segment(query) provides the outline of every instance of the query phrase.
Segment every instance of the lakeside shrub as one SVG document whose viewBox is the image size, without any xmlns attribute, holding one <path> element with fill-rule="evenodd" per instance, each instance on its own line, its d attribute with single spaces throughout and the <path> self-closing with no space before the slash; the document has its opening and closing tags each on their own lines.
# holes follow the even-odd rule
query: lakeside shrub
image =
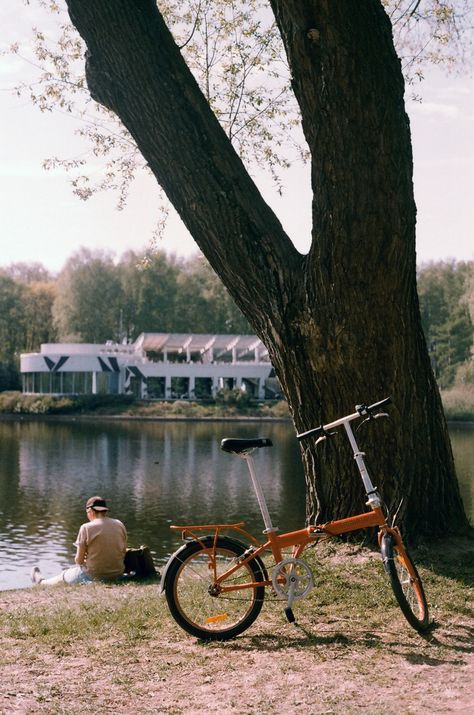
<svg viewBox="0 0 474 715">
<path fill-rule="evenodd" d="M 472 383 L 460 386 L 456 386 L 441 393 L 445 415 L 448 420 L 459 421 L 474 421 L 474 384 Z"/>
<path fill-rule="evenodd" d="M 17 405 L 18 401 L 22 394 L 18 392 L 5 391 L 0 393 L 0 413 L 14 413 L 18 410 L 15 409 Z"/>
<path fill-rule="evenodd" d="M 168 401 L 139 401 L 130 396 L 120 395 L 92 395 L 72 396 L 28 395 L 12 391 L 0 393 L 0 413 L 15 415 L 65 415 L 72 414 L 127 415 L 135 417 L 157 418 L 176 417 L 200 419 L 239 416 L 261 418 L 290 419 L 287 404 L 284 400 L 276 401 L 256 401 L 238 390 L 222 391 L 215 401 L 206 400 L 202 402 L 184 400 Z"/>
<path fill-rule="evenodd" d="M 265 403 L 262 408 L 268 410 L 269 416 L 276 418 L 283 419 L 283 418 L 288 419 L 290 418 L 287 402 L 284 400 L 280 400 L 275 403 L 271 404 Z"/>
<path fill-rule="evenodd" d="M 79 395 L 72 398 L 74 405 L 74 409 L 82 412 L 95 411 L 103 411 L 112 414 L 116 411 L 120 411 L 134 403 L 134 396 L 124 395 L 116 395 L 100 394 L 98 395 Z"/>
<path fill-rule="evenodd" d="M 252 404 L 252 398 L 247 392 L 237 389 L 232 389 L 228 390 L 222 389 L 216 393 L 215 400 L 216 404 L 220 406 L 240 408 L 241 409 L 246 409 Z"/>
<path fill-rule="evenodd" d="M 112 412 L 129 405 L 133 402 L 133 398 L 122 395 L 92 395 L 70 396 L 36 395 L 24 394 L 20 392 L 1 392 L 0 397 L 0 413 L 7 414 L 23 414 L 40 415 L 69 414 L 77 412 L 93 412 L 105 408 Z"/>
</svg>

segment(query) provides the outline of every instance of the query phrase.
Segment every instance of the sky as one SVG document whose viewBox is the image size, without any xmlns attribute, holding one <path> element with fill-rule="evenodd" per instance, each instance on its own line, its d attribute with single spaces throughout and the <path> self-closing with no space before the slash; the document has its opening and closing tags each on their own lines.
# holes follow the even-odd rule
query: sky
<svg viewBox="0 0 474 715">
<path fill-rule="evenodd" d="M 75 133 L 78 122 L 66 114 L 41 113 L 26 97 L 18 99 L 11 90 L 21 81 L 28 81 L 32 70 L 22 59 L 7 54 L 0 57 L 0 123 L 2 140 L 0 146 L 0 267 L 16 262 L 38 261 L 52 272 L 59 271 L 69 256 L 81 247 L 111 251 L 118 257 L 129 249 L 140 251 L 149 247 L 157 217 L 158 195 L 154 178 L 144 175 L 136 181 L 126 208 L 122 211 L 116 210 L 117 197 L 109 193 L 96 195 L 84 203 L 73 194 L 66 173 L 61 169 L 46 172 L 42 167 L 43 160 L 52 156 L 71 157 L 86 150 Z M 423 99 L 422 103 L 406 100 L 411 124 L 414 158 L 414 182 L 417 207 L 417 261 L 419 265 L 430 261 L 449 260 L 474 260 L 474 84 L 471 76 L 446 76 L 437 69 L 426 73 L 426 80 L 417 88 Z M 311 195 L 308 168 L 296 163 L 284 176 L 284 194 L 280 196 L 264 173 L 258 172 L 256 179 L 262 194 L 275 211 L 298 249 L 304 253 L 309 246 L 311 226 Z M 13 41 L 28 42 L 31 27 L 45 21 L 34 4 L 19 6 L 18 0 L 2 0 L 0 7 L 0 50 L 5 50 Z M 180 256 L 188 256 L 197 252 L 198 248 L 172 209 L 163 238 L 158 241 L 158 248 Z"/>
</svg>

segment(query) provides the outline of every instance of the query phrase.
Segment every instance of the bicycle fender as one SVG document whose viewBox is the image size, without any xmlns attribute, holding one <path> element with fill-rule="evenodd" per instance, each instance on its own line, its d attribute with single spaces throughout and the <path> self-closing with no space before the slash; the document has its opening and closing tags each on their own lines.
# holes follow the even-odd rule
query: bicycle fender
<svg viewBox="0 0 474 715">
<path fill-rule="evenodd" d="M 394 548 L 393 537 L 389 534 L 384 534 L 382 538 L 380 546 L 381 550 L 382 560 L 385 571 L 389 572 L 388 561 L 394 561 Z"/>
<path fill-rule="evenodd" d="M 164 593 L 165 590 L 168 571 L 174 559 L 178 557 L 180 553 L 186 549 L 190 542 L 186 542 L 179 547 L 169 558 L 164 567 L 161 573 L 160 588 L 160 594 Z"/>
<path fill-rule="evenodd" d="M 164 593 L 166 586 L 168 572 L 171 565 L 175 559 L 179 559 L 180 554 L 187 548 L 192 541 L 188 541 L 181 545 L 169 558 L 162 572 L 160 583 L 160 595 Z M 259 556 L 256 556 L 254 560 L 256 561 L 261 571 L 263 578 L 263 580 L 268 581 L 268 573 L 264 563 Z M 227 536 L 225 538 L 242 548 L 244 552 L 247 548 L 247 544 Z M 203 542 L 207 538 L 215 538 L 212 536 L 208 536 L 202 538 Z"/>
</svg>

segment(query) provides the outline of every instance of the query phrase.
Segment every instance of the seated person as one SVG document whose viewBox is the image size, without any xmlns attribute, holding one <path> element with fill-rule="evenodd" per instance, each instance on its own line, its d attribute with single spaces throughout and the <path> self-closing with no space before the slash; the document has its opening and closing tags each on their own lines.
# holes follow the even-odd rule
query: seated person
<svg viewBox="0 0 474 715">
<path fill-rule="evenodd" d="M 127 535 L 125 527 L 121 521 L 110 518 L 107 514 L 108 508 L 105 500 L 99 496 L 93 496 L 86 502 L 86 510 L 88 521 L 81 526 L 75 543 L 76 549 L 75 566 L 67 569 L 55 577 L 43 579 L 37 566 L 33 567 L 31 574 L 33 584 L 54 585 L 60 583 L 75 584 L 89 582 L 95 580 L 112 579 L 122 575 L 124 571 L 124 557 L 127 547 Z"/>
</svg>

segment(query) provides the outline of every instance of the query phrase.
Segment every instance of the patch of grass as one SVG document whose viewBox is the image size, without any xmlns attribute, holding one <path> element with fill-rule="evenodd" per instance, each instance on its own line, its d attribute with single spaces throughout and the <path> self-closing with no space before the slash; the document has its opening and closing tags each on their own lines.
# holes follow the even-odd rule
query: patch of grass
<svg viewBox="0 0 474 715">
<path fill-rule="evenodd" d="M 163 608 L 163 603 L 157 597 L 157 586 L 137 586 L 130 584 L 123 586 L 109 587 L 98 584 L 83 586 L 77 595 L 84 598 L 74 599 L 73 603 L 68 602 L 67 595 L 70 588 L 66 586 L 59 586 L 50 591 L 49 587 L 39 588 L 43 591 L 47 588 L 51 596 L 52 606 L 47 604 L 39 608 L 22 607 L 0 614 L 0 624 L 7 637 L 22 640 L 33 640 L 37 643 L 41 642 L 45 644 L 69 643 L 100 638 L 133 641 L 151 638 L 156 629 L 162 627 L 166 614 Z"/>
</svg>

